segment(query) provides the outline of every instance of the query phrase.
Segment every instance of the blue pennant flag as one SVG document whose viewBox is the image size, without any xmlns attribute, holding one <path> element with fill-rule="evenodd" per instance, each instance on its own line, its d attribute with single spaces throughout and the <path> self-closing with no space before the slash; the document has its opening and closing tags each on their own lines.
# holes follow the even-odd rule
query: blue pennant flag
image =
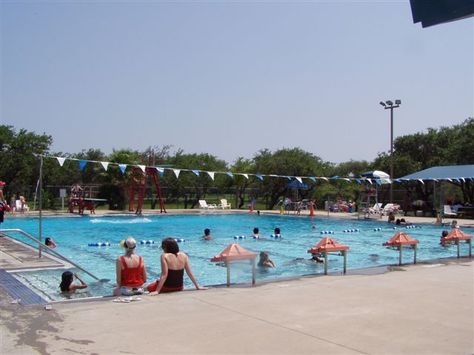
<svg viewBox="0 0 474 355">
<path fill-rule="evenodd" d="M 200 170 L 192 170 L 193 173 L 197 176 L 199 176 L 200 172 Z"/>
<path fill-rule="evenodd" d="M 87 165 L 87 161 L 85 160 L 79 160 L 79 166 L 81 171 L 84 170 L 85 166 Z"/>
<path fill-rule="evenodd" d="M 124 174 L 127 167 L 127 165 L 125 164 L 119 164 L 119 168 L 122 174 Z"/>
</svg>

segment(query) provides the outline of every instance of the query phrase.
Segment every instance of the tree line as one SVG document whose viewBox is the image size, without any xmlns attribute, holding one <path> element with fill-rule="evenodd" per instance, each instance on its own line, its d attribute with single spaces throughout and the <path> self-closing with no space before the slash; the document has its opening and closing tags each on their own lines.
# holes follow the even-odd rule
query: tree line
<svg viewBox="0 0 474 355">
<path fill-rule="evenodd" d="M 358 176 L 364 172 L 372 170 L 390 171 L 390 152 L 379 153 L 373 161 L 350 161 L 337 164 L 326 161 L 314 153 L 305 151 L 298 147 L 275 150 L 262 149 L 251 158 L 241 157 L 231 164 L 210 154 L 186 153 L 180 149 L 173 151 L 171 146 L 152 146 L 143 151 L 128 149 L 118 149 L 109 154 L 93 148 L 76 153 L 52 152 L 53 136 L 36 133 L 6 125 L 0 125 L 0 180 L 7 182 L 4 191 L 8 198 L 18 194 L 26 195 L 31 201 L 37 185 L 39 174 L 39 155 L 56 156 L 85 160 L 104 161 L 131 165 L 138 164 L 150 166 L 168 166 L 178 169 L 195 169 L 207 171 L 226 171 L 243 173 L 297 176 Z M 183 208 L 194 208 L 198 200 L 210 195 L 224 194 L 234 196 L 234 206 L 244 209 L 249 198 L 256 198 L 267 208 L 272 209 L 285 197 L 293 197 L 315 199 L 321 208 L 321 201 L 330 198 L 339 198 L 358 201 L 362 186 L 344 181 L 316 182 L 306 181 L 298 188 L 290 187 L 288 179 L 274 178 L 261 180 L 236 175 L 232 178 L 219 174 L 213 180 L 203 174 L 183 174 L 178 179 L 172 174 L 166 174 L 159 179 L 167 203 L 180 200 Z M 474 163 L 474 118 L 469 118 L 460 124 L 449 127 L 431 128 L 424 132 L 397 137 L 394 142 L 394 166 L 395 178 L 438 165 L 462 165 Z M 107 199 L 111 208 L 126 209 L 128 186 L 132 177 L 130 171 L 123 173 L 116 169 L 105 170 L 100 166 L 88 165 L 81 171 L 75 161 L 67 160 L 61 168 L 55 159 L 45 159 L 43 167 L 43 182 L 46 208 L 56 208 L 58 188 L 79 184 L 97 186 L 98 197 Z M 395 185 L 395 200 L 401 201 L 407 192 L 415 199 L 431 202 L 434 192 L 434 184 L 404 183 Z M 451 199 L 474 204 L 474 185 L 472 181 L 450 183 L 446 190 Z M 146 193 L 154 202 L 155 191 L 151 186 Z M 381 193 L 388 192 L 386 187 Z"/>
</svg>

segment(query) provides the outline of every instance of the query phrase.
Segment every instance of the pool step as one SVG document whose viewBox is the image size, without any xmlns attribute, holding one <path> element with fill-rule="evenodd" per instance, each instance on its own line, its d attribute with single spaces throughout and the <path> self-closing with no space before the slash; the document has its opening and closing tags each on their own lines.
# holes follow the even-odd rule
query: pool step
<svg viewBox="0 0 474 355">
<path fill-rule="evenodd" d="M 25 305 L 36 305 L 47 304 L 48 302 L 34 292 L 6 271 L 0 268 L 0 286 L 15 300 L 19 300 L 18 303 Z"/>
</svg>

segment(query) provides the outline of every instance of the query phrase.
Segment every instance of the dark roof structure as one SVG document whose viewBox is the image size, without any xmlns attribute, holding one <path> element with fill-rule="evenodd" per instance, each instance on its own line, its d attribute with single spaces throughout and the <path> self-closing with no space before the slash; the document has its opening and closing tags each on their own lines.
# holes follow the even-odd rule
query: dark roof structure
<svg viewBox="0 0 474 355">
<path fill-rule="evenodd" d="M 441 24 L 474 16 L 474 0 L 410 0 L 411 9 L 414 23 L 421 22 L 423 28 L 439 24 Z"/>
<path fill-rule="evenodd" d="M 439 166 L 430 168 L 413 173 L 400 178 L 394 180 L 399 182 L 413 180 L 445 180 L 453 182 L 457 182 L 465 180 L 474 180 L 474 165 L 456 165 L 452 166 Z"/>
</svg>

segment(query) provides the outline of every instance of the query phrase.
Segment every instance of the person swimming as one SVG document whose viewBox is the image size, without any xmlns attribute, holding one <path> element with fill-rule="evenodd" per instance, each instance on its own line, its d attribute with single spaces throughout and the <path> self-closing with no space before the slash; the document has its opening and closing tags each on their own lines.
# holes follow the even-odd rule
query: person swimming
<svg viewBox="0 0 474 355">
<path fill-rule="evenodd" d="M 211 230 L 209 228 L 205 228 L 207 229 L 204 229 L 204 235 L 202 237 L 203 240 L 211 240 L 213 239 L 211 235 Z"/>
</svg>

